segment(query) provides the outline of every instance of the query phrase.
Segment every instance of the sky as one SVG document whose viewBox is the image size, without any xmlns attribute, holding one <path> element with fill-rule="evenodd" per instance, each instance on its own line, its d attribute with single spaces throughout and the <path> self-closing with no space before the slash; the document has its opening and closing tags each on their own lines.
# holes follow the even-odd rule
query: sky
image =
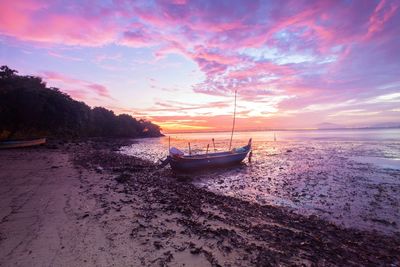
<svg viewBox="0 0 400 267">
<path fill-rule="evenodd" d="M 138 118 L 146 118 L 160 125 L 165 132 L 194 131 L 218 131 L 231 129 L 235 89 L 237 93 L 236 130 L 257 130 L 283 128 L 316 128 L 331 124 L 347 127 L 360 127 L 400 123 L 400 0 L 309 0 L 265 1 L 249 0 L 237 1 L 203 0 L 139 1 L 117 0 L 98 1 L 24 0 L 16 1 L 0 0 L 0 64 L 18 70 L 20 74 L 41 76 L 49 86 L 57 87 L 74 98 L 91 106 L 102 106 L 112 110 L 117 114 L 126 113 Z"/>
</svg>

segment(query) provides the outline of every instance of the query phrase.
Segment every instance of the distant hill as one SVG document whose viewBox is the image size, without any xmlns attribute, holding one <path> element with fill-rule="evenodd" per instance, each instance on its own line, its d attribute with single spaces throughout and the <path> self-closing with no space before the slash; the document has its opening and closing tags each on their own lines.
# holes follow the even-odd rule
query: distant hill
<svg viewBox="0 0 400 267">
<path fill-rule="evenodd" d="M 338 124 L 330 123 L 321 123 L 316 125 L 316 127 L 319 129 L 335 129 L 346 128 L 343 126 Z"/>
<path fill-rule="evenodd" d="M 370 127 L 375 128 L 400 128 L 400 122 L 387 122 L 385 123 L 379 123 L 371 125 Z"/>
<path fill-rule="evenodd" d="M 124 137 L 128 138 L 143 137 L 153 137 L 162 136 L 160 127 L 146 120 L 136 119 L 127 114 L 115 115 L 113 112 L 102 107 L 91 108 L 83 102 L 76 101 L 66 94 L 62 92 L 57 88 L 48 88 L 45 83 L 40 77 L 32 76 L 19 76 L 17 71 L 11 69 L 3 65 L 0 69 L 0 139 L 35 137 L 41 136 L 65 138 L 88 137 Z"/>
<path fill-rule="evenodd" d="M 379 123 L 368 125 L 356 125 L 352 127 L 347 127 L 342 125 L 331 123 L 323 123 L 316 125 L 316 128 L 321 129 L 357 129 L 376 128 L 400 128 L 400 123 L 396 122 L 387 122 L 385 123 Z"/>
</svg>

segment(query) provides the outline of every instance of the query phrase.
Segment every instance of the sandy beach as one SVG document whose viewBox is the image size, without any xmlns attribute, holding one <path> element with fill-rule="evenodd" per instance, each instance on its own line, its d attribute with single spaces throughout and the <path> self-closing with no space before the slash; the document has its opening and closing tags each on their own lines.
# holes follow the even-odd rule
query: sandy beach
<svg viewBox="0 0 400 267">
<path fill-rule="evenodd" d="M 152 163 L 118 153 L 119 146 L 126 145 L 127 141 L 95 141 L 51 144 L 45 147 L 17 150 L 0 150 L 0 266 L 271 266 L 306 265 L 375 266 L 379 265 L 396 266 L 400 264 L 400 237 L 396 235 L 386 236 L 366 231 L 345 229 L 313 216 L 305 217 L 281 208 L 249 202 L 227 196 L 219 195 L 193 185 L 187 181 L 166 175 L 167 170 L 160 170 Z"/>
</svg>

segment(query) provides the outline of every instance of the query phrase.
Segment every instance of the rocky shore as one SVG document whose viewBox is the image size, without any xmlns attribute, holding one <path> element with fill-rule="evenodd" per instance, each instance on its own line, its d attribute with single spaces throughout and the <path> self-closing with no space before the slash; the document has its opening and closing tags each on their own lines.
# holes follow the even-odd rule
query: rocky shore
<svg viewBox="0 0 400 267">
<path fill-rule="evenodd" d="M 72 143 L 55 143 L 43 148 L 0 151 L 0 165 L 1 171 L 0 176 L 2 199 L 2 209 L 0 227 L 0 265 L 9 266 L 41 265 L 156 266 L 274 266 L 305 265 L 334 266 L 396 266 L 400 264 L 400 236 L 382 236 L 377 233 L 341 228 L 312 216 L 306 217 L 292 213 L 284 209 L 266 205 L 260 205 L 225 196 L 218 195 L 194 186 L 187 180 L 172 174 L 169 169 L 159 169 L 154 164 L 118 153 L 119 147 L 130 141 L 118 140 L 98 140 Z M 28 208 L 37 212 L 27 217 Z M 36 177 L 38 183 L 28 177 Z M 19 166 L 20 172 L 14 172 Z"/>
</svg>

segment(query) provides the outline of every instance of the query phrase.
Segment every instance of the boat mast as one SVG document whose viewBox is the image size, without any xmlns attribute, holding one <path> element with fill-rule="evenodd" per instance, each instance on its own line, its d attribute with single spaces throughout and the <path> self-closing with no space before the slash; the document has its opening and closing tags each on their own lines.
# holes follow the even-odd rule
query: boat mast
<svg viewBox="0 0 400 267">
<path fill-rule="evenodd" d="M 231 135 L 229 147 L 229 151 L 231 150 L 232 140 L 234 131 L 235 123 L 236 107 L 236 102 L 237 90 L 235 90 L 235 95 L 234 106 L 234 110 L 233 123 Z"/>
</svg>

